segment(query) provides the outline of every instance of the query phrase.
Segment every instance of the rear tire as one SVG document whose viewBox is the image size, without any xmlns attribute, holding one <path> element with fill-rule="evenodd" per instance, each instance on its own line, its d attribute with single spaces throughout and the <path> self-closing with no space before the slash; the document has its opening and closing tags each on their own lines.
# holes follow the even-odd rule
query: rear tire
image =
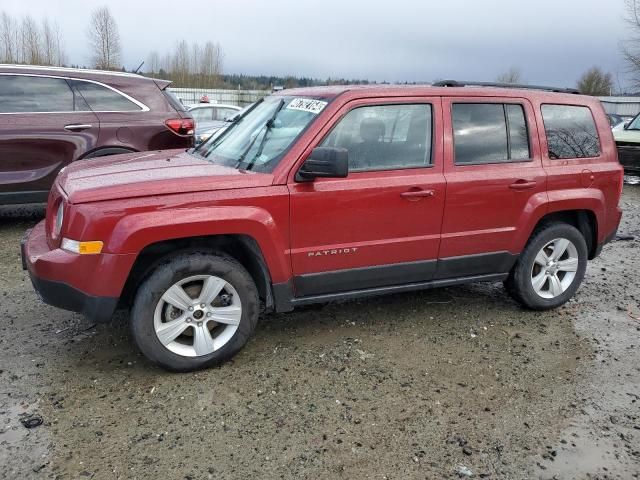
<svg viewBox="0 0 640 480">
<path fill-rule="evenodd" d="M 535 231 L 515 265 L 505 283 L 506 290 L 514 299 L 526 307 L 535 310 L 548 310 L 564 304 L 574 295 L 583 280 L 587 265 L 588 253 L 586 242 L 579 230 L 569 224 L 561 223 L 553 223 L 544 226 Z"/>
<path fill-rule="evenodd" d="M 165 369 L 177 372 L 186 372 L 213 366 L 230 358 L 243 347 L 254 330 L 259 316 L 259 302 L 257 289 L 250 275 L 240 263 L 229 257 L 200 252 L 178 254 L 156 268 L 140 287 L 135 297 L 131 315 L 131 331 L 137 346 L 148 359 Z"/>
</svg>

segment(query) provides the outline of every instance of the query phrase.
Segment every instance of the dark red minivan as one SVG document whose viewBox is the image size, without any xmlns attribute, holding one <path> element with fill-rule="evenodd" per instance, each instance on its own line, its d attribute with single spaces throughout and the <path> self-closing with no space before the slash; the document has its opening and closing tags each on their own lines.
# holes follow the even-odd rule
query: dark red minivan
<svg viewBox="0 0 640 480">
<path fill-rule="evenodd" d="M 0 65 L 0 205 L 45 202 L 51 186 L 59 171 L 70 162 L 109 155 L 161 149 L 190 148 L 193 144 L 194 121 L 181 104 L 167 89 L 169 81 L 147 78 L 136 74 L 65 68 L 12 65 Z"/>
</svg>

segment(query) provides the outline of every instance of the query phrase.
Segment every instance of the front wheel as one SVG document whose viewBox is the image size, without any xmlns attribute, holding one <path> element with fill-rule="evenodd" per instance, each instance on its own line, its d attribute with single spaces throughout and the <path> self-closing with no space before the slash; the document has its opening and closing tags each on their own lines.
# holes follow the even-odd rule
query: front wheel
<svg viewBox="0 0 640 480">
<path fill-rule="evenodd" d="M 571 225 L 560 223 L 547 225 L 535 232 L 525 248 L 505 283 L 506 288 L 512 297 L 527 307 L 536 310 L 544 310 L 557 307 L 567 302 L 575 293 L 583 280 L 587 265 L 588 255 L 586 242 L 581 232 Z"/>
<path fill-rule="evenodd" d="M 135 342 L 146 357 L 167 370 L 184 372 L 204 368 L 221 362 L 229 358 L 242 348 L 255 328 L 259 312 L 259 301 L 256 287 L 251 277 L 241 264 L 229 257 L 195 252 L 178 255 L 158 267 L 140 287 L 134 301 L 131 316 L 131 329 Z"/>
</svg>

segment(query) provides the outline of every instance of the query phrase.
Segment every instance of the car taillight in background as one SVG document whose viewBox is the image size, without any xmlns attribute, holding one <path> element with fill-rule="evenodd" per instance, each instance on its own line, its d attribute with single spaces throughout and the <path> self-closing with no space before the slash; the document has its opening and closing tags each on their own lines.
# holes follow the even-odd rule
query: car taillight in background
<svg viewBox="0 0 640 480">
<path fill-rule="evenodd" d="M 175 133 L 179 135 L 186 136 L 190 136 L 194 134 L 195 128 L 195 121 L 190 118 L 179 118 L 175 119 L 169 119 L 165 121 L 166 126 Z"/>
</svg>

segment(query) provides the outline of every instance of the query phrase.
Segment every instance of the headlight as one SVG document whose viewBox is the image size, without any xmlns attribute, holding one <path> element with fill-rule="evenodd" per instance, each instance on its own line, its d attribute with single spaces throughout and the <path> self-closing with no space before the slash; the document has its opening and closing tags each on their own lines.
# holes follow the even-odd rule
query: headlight
<svg viewBox="0 0 640 480">
<path fill-rule="evenodd" d="M 57 237 L 61 232 L 64 218 L 64 203 L 65 202 L 61 201 L 57 210 L 54 227 L 54 233 Z"/>
</svg>

